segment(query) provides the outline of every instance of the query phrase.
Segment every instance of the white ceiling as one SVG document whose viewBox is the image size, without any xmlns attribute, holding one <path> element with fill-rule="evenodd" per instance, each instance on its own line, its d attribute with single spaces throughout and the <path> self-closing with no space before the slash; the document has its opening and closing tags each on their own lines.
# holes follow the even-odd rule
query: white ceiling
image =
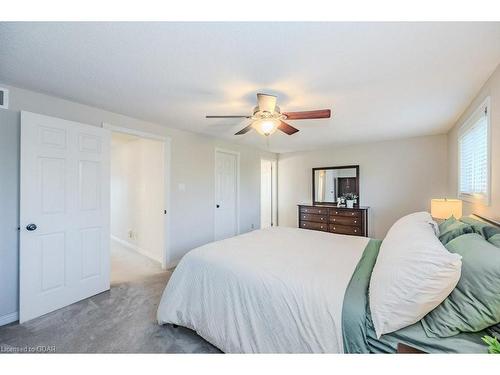
<svg viewBox="0 0 500 375">
<path fill-rule="evenodd" d="M 445 132 L 453 124 L 500 62 L 500 23 L 37 23 L 1 23 L 0 28 L 0 82 L 46 93 L 176 128 L 212 135 L 241 143 L 267 148 L 265 139 L 253 132 L 237 137 L 232 134 L 246 125 L 236 120 L 212 120 L 203 118 L 207 114 L 249 114 L 255 103 L 255 92 L 278 94 L 278 105 L 285 111 L 331 108 L 334 116 L 327 120 L 289 121 L 301 131 L 291 137 L 278 132 L 269 138 L 269 150 L 283 152 L 317 148 L 333 144 L 371 141 Z"/>
</svg>

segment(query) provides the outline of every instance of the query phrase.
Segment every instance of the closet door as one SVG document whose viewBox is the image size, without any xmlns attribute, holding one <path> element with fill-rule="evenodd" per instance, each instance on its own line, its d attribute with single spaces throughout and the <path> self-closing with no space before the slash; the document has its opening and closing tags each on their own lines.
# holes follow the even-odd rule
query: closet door
<svg viewBox="0 0 500 375">
<path fill-rule="evenodd" d="M 215 165 L 215 187 L 216 199 L 215 216 L 215 240 L 220 240 L 234 236 L 238 234 L 238 169 L 239 159 L 238 154 L 231 152 L 220 150 L 216 150 Z"/>
</svg>

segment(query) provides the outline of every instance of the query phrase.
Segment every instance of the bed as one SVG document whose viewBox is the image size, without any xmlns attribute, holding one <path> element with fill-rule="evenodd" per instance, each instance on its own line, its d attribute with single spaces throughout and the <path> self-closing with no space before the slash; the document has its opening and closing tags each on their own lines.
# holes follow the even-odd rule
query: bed
<svg viewBox="0 0 500 375">
<path fill-rule="evenodd" d="M 221 241 L 211 243 L 193 250 L 183 257 L 172 276 L 164 292 L 158 310 L 158 320 L 160 324 L 168 323 L 183 326 L 194 330 L 205 339 L 226 353 L 276 353 L 343 352 L 342 321 L 342 301 L 351 277 L 369 242 L 368 238 L 333 234 L 296 228 L 275 227 L 277 228 L 258 230 Z"/>
<path fill-rule="evenodd" d="M 448 338 L 428 338 L 419 323 L 377 338 L 371 320 L 368 298 L 370 276 L 382 241 L 361 237 L 341 235 L 295 228 L 279 227 L 255 231 L 224 240 L 208 244 L 191 251 L 182 258 L 165 289 L 158 309 L 157 318 L 159 323 L 183 326 L 193 330 L 225 353 L 395 353 L 399 342 L 427 352 L 447 352 L 486 353 L 487 349 L 481 341 L 482 332 L 462 334 Z"/>
</svg>

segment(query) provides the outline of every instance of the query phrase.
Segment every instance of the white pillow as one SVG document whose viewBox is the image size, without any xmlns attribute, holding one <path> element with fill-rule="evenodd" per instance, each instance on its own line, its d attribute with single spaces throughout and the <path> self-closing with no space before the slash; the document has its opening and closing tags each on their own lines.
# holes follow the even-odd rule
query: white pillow
<svg viewBox="0 0 500 375">
<path fill-rule="evenodd" d="M 369 300 L 372 319 L 377 336 L 395 331 L 417 322 L 437 306 L 449 295 L 456 285 L 460 277 L 461 271 L 461 256 L 447 251 L 435 234 L 430 214 L 426 212 L 418 212 L 399 219 L 390 229 L 381 245 L 378 257 L 371 276 L 369 292 Z"/>
</svg>

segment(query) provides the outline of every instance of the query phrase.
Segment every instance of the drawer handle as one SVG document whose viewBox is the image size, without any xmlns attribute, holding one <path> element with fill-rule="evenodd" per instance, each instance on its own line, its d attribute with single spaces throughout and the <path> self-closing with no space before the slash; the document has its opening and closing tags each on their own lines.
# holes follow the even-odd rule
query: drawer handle
<svg viewBox="0 0 500 375">
<path fill-rule="evenodd" d="M 336 227 L 333 227 L 334 230 L 336 230 Z"/>
<path fill-rule="evenodd" d="M 321 226 L 319 227 L 322 229 L 325 227 Z"/>
<path fill-rule="evenodd" d="M 357 231 L 355 228 L 354 232 L 356 233 Z"/>
<path fill-rule="evenodd" d="M 354 223 L 357 223 L 357 220 L 354 220 Z"/>
<path fill-rule="evenodd" d="M 338 211 L 335 211 L 336 214 L 338 214 Z"/>
<path fill-rule="evenodd" d="M 354 216 L 354 213 L 351 213 L 352 216 Z"/>
<path fill-rule="evenodd" d="M 321 214 L 321 210 L 318 210 L 318 213 Z"/>
<path fill-rule="evenodd" d="M 334 217 L 333 221 L 335 222 L 336 220 Z"/>
<path fill-rule="evenodd" d="M 306 219 L 306 217 L 307 216 L 303 215 L 303 219 Z"/>
<path fill-rule="evenodd" d="M 322 222 L 324 219 L 322 216 L 321 218 Z"/>
</svg>

